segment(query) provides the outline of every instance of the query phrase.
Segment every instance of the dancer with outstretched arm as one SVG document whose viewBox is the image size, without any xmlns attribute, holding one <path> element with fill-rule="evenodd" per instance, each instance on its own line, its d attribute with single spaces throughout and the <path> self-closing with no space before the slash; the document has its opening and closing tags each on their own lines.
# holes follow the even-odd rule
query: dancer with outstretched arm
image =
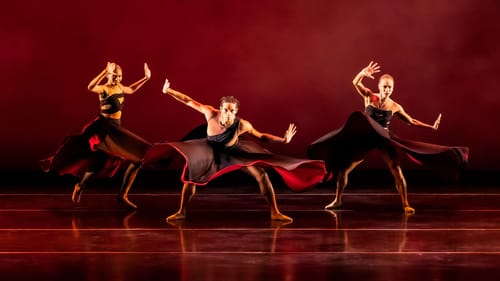
<svg viewBox="0 0 500 281">
<path fill-rule="evenodd" d="M 263 141 L 289 143 L 297 132 L 295 124 L 289 125 L 283 136 L 260 132 L 248 121 L 236 116 L 240 108 L 240 102 L 232 96 L 222 97 L 218 108 L 198 102 L 187 95 L 175 90 L 170 87 L 170 82 L 166 80 L 162 92 L 204 115 L 207 124 L 206 138 L 176 142 L 168 142 L 155 144 L 148 152 L 144 160 L 145 165 L 155 166 L 171 156 L 172 147 L 183 156 L 186 162 L 181 179 L 184 184 L 182 190 L 179 210 L 167 218 L 168 221 L 185 219 L 187 205 L 194 194 L 198 185 L 205 185 L 211 180 L 229 172 L 240 169 L 255 178 L 262 194 L 268 202 L 272 220 L 285 221 L 293 221 L 290 217 L 283 214 L 279 211 L 273 186 L 265 169 L 273 169 L 281 175 L 285 183 L 293 190 L 304 190 L 314 186 L 321 181 L 325 173 L 323 161 L 294 158 L 276 154 L 271 152 L 252 141 L 241 139 L 242 135 L 246 134 Z"/>
<path fill-rule="evenodd" d="M 469 151 L 467 147 L 450 147 L 408 140 L 398 137 L 389 130 L 389 125 L 393 116 L 397 116 L 404 121 L 413 126 L 437 130 L 441 120 L 441 113 L 432 125 L 418 120 L 409 115 L 401 105 L 392 99 L 394 87 L 394 78 L 388 74 L 382 75 L 378 82 L 378 92 L 374 92 L 361 83 L 366 76 L 374 80 L 374 74 L 380 72 L 380 67 L 377 63 L 371 62 L 360 71 L 352 81 L 357 93 L 362 97 L 365 108 L 364 112 L 357 111 L 351 114 L 344 126 L 327 134 L 310 144 L 308 148 L 309 158 L 324 160 L 328 173 L 324 181 L 328 181 L 332 177 L 336 179 L 336 195 L 334 200 L 324 208 L 331 209 L 339 208 L 342 204 L 343 193 L 348 181 L 348 176 L 351 171 L 362 162 L 370 151 L 377 149 L 381 152 L 384 159 L 395 180 L 396 188 L 400 195 L 404 211 L 410 214 L 415 212 L 408 202 L 407 184 L 400 165 L 400 156 L 405 154 L 418 163 L 428 165 L 443 163 L 443 167 L 458 172 L 464 167 L 467 162 Z"/>
<path fill-rule="evenodd" d="M 151 71 L 145 62 L 144 67 L 144 77 L 128 86 L 122 84 L 122 68 L 114 62 L 108 62 L 106 68 L 89 83 L 88 90 L 99 95 L 100 113 L 77 134 L 67 137 L 61 147 L 50 157 L 41 161 L 42 169 L 47 172 L 51 171 L 61 174 L 69 174 L 79 177 L 80 181 L 73 187 L 72 200 L 77 205 L 80 201 L 82 192 L 93 177 L 112 177 L 122 165 L 127 166 L 118 198 L 123 203 L 129 207 L 136 208 L 135 204 L 128 199 L 128 194 L 141 165 L 144 154 L 152 144 L 122 127 L 121 126 L 122 109 L 126 95 L 133 94 L 151 78 Z M 106 82 L 102 83 L 106 77 Z"/>
</svg>

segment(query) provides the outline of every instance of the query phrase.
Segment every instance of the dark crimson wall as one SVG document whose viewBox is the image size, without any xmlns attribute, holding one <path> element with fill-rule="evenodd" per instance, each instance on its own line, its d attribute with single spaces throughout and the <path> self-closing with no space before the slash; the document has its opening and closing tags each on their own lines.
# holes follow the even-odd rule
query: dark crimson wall
<svg viewBox="0 0 500 281">
<path fill-rule="evenodd" d="M 115 61 L 123 67 L 125 85 L 143 77 L 143 62 L 150 64 L 153 77 L 139 92 L 127 97 L 123 118 L 123 126 L 151 141 L 176 140 L 204 120 L 202 115 L 161 94 L 164 78 L 168 77 L 173 87 L 202 102 L 216 105 L 220 96 L 233 94 L 241 100 L 240 116 L 250 121 L 258 130 L 282 135 L 290 122 L 297 123 L 298 133 L 290 145 L 273 144 L 269 147 L 277 152 L 304 157 L 307 144 L 325 133 L 342 125 L 351 111 L 362 109 L 362 101 L 351 85 L 352 78 L 371 60 L 379 62 L 383 72 L 391 73 L 396 79 L 394 98 L 414 117 L 431 124 L 440 112 L 444 116 L 437 132 L 410 127 L 397 120 L 393 120 L 392 129 L 404 137 L 442 144 L 470 146 L 470 169 L 491 170 L 500 169 L 500 136 L 498 129 L 500 102 L 499 80 L 500 48 L 500 8 L 497 0 L 345 1 L 325 0 L 221 1 L 113 1 L 38 1 L 28 0 L 3 2 L 0 20 L 1 99 L 0 106 L 1 156 L 0 169 L 37 169 L 39 159 L 47 156 L 57 148 L 65 136 L 78 131 L 98 110 L 98 97 L 86 90 L 88 82 L 104 68 L 107 61 Z M 366 81 L 369 87 L 376 88 L 376 81 Z M 384 165 L 379 160 L 372 165 Z"/>
</svg>

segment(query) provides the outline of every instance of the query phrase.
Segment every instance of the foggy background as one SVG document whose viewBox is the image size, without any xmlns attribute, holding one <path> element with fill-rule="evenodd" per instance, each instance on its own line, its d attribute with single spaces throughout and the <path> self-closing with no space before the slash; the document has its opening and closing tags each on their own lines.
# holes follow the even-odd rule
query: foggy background
<svg viewBox="0 0 500 281">
<path fill-rule="evenodd" d="M 160 92 L 166 76 L 172 87 L 203 103 L 217 105 L 221 96 L 234 94 L 241 102 L 239 116 L 248 120 L 260 131 L 282 135 L 290 122 L 297 124 L 298 132 L 290 144 L 267 144 L 272 151 L 305 158 L 307 145 L 324 134 L 343 125 L 352 110 L 363 110 L 363 102 L 350 83 L 355 75 L 372 60 L 380 63 L 383 72 L 395 76 L 395 90 L 392 98 L 401 104 L 411 116 L 431 124 L 440 112 L 444 115 L 438 131 L 410 127 L 395 117 L 391 129 L 402 137 L 445 145 L 469 146 L 470 150 L 469 170 L 500 170 L 500 136 L 498 129 L 500 102 L 499 82 L 500 44 L 500 3 L 494 0 L 350 1 L 316 0 L 240 1 L 95 1 L 31 1 L 3 3 L 0 19 L 1 100 L 0 105 L 0 170 L 38 170 L 38 160 L 53 154 L 66 136 L 77 132 L 99 112 L 98 96 L 87 90 L 87 84 L 105 68 L 107 61 L 117 62 L 124 70 L 123 84 L 128 85 L 143 77 L 143 63 L 147 61 L 152 71 L 152 79 L 133 95 L 126 97 L 121 125 L 151 142 L 177 140 L 194 127 L 205 121 L 202 115 Z M 363 164 L 365 168 L 386 167 L 382 161 L 375 159 Z M 365 85 L 375 90 L 377 81 L 365 79 Z"/>
</svg>

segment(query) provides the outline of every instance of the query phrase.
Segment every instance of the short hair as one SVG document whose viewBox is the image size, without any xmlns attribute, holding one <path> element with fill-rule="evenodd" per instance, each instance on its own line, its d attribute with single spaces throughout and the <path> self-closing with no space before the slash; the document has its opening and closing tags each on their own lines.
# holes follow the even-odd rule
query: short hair
<svg viewBox="0 0 500 281">
<path fill-rule="evenodd" d="M 380 76 L 379 81 L 381 81 L 383 79 L 389 79 L 393 81 L 394 81 L 394 79 L 392 75 L 385 73 L 387 74 L 382 74 L 384 75 Z"/>
<path fill-rule="evenodd" d="M 238 109 L 239 109 L 240 105 L 240 103 L 238 99 L 233 96 L 223 96 L 220 100 L 220 105 L 221 107 L 223 103 L 231 103 L 235 104 Z"/>
</svg>

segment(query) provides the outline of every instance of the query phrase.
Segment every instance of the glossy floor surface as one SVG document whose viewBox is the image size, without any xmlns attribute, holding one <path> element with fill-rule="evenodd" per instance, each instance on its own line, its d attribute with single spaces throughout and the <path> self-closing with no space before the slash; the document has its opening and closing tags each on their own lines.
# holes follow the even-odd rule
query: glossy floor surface
<svg viewBox="0 0 500 281">
<path fill-rule="evenodd" d="M 401 212 L 398 195 L 388 185 L 376 189 L 354 188 L 346 192 L 343 208 L 332 213 L 322 208 L 332 199 L 332 189 L 320 188 L 301 193 L 277 189 L 277 198 L 281 211 L 295 219 L 291 224 L 282 224 L 270 221 L 267 205 L 255 187 L 242 188 L 236 187 L 201 187 L 191 202 L 187 220 L 181 223 L 167 223 L 164 218 L 176 210 L 179 198 L 178 190 L 156 191 L 133 190 L 129 198 L 140 206 L 132 213 L 117 202 L 113 189 L 91 189 L 84 193 L 78 208 L 71 203 L 69 189 L 2 188 L 0 198 L 0 280 L 283 280 L 475 280 L 497 280 L 500 273 L 500 188 L 491 187 L 486 189 L 477 187 L 415 188 L 408 196 L 417 213 L 407 217 Z"/>
</svg>

